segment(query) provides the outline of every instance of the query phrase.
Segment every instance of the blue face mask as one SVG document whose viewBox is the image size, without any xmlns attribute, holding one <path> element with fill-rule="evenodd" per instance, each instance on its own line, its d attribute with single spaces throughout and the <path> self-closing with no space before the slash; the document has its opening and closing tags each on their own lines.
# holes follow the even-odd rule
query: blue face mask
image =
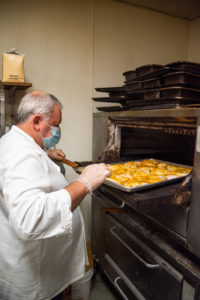
<svg viewBox="0 0 200 300">
<path fill-rule="evenodd" d="M 46 121 L 45 121 L 51 129 L 52 136 L 51 134 L 51 136 L 46 138 L 42 138 L 43 144 L 46 149 L 54 147 L 59 141 L 61 137 L 61 131 L 59 127 L 50 126 Z"/>
</svg>

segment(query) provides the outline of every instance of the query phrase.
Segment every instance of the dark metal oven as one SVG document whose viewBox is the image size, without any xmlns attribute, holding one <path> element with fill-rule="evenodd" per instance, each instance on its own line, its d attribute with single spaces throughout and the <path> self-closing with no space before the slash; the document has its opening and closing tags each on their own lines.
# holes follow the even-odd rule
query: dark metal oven
<svg viewBox="0 0 200 300">
<path fill-rule="evenodd" d="M 174 109 L 130 111 L 103 113 L 95 113 L 93 120 L 93 159 L 108 162 L 135 160 L 143 158 L 151 158 L 193 166 L 193 172 L 183 180 L 152 188 L 128 193 L 113 187 L 103 185 L 93 193 L 92 211 L 93 249 L 94 256 L 103 272 L 123 299 L 168 299 L 172 300 L 180 299 L 185 300 L 200 299 L 200 237 L 198 231 L 200 227 L 200 220 L 199 216 L 200 210 L 199 192 L 200 186 L 199 155 L 200 149 L 199 110 L 191 108 L 178 108 Z"/>
</svg>

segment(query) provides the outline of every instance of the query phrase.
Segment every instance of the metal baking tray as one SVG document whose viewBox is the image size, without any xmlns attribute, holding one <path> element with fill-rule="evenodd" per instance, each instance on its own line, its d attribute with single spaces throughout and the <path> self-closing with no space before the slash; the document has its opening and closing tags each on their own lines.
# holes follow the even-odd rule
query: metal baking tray
<svg viewBox="0 0 200 300">
<path fill-rule="evenodd" d="M 134 80 L 138 77 L 137 76 L 136 70 L 130 70 L 123 73 L 124 77 L 125 75 L 125 80 L 128 81 Z"/>
<path fill-rule="evenodd" d="M 129 100 L 133 97 L 135 97 L 135 95 L 139 95 L 140 96 L 139 99 L 155 99 L 160 98 L 160 89 L 159 87 L 155 88 L 145 88 L 136 90 L 131 88 L 131 86 L 128 90 L 127 88 L 127 94 L 129 94 Z"/>
<path fill-rule="evenodd" d="M 159 105 L 161 106 L 165 104 L 168 105 L 174 104 L 181 105 L 199 104 L 200 100 L 190 98 L 180 97 L 175 97 L 171 98 L 154 98 L 146 100 L 148 98 L 139 100 L 141 101 L 135 100 L 131 100 L 126 102 L 126 106 L 124 107 L 129 107 L 129 108 L 137 106 L 138 107 L 142 107 L 142 106 L 146 107 L 146 105 Z"/>
<path fill-rule="evenodd" d="M 122 103 L 124 98 L 123 97 L 119 97 L 119 96 L 117 97 L 111 97 L 113 98 L 109 97 L 96 97 L 92 98 L 93 101 L 98 102 L 113 103 Z"/>
<path fill-rule="evenodd" d="M 151 88 L 160 87 L 161 85 L 161 78 L 152 78 L 150 79 L 144 80 L 143 83 L 143 87 L 146 88 Z"/>
<path fill-rule="evenodd" d="M 131 78 L 131 74 L 133 74 L 130 72 L 136 72 L 134 71 L 128 71 L 124 73 L 123 72 L 123 76 L 124 74 L 126 79 L 125 84 L 132 82 L 130 81 L 135 81 L 135 80 L 139 81 L 153 78 L 157 78 L 165 74 L 177 71 L 177 69 L 171 67 L 165 66 L 161 68 L 156 71 L 153 72 L 142 76 L 138 76 L 135 78 Z"/>
<path fill-rule="evenodd" d="M 178 71 L 180 72 L 167 73 L 169 74 L 163 75 L 162 80 L 163 78 L 164 85 L 172 85 L 183 84 L 188 85 L 193 87 L 197 87 L 200 88 L 200 75 L 198 74 L 190 73 L 182 71 Z"/>
<path fill-rule="evenodd" d="M 153 89 L 145 89 L 144 92 L 144 98 L 145 100 L 158 99 L 160 98 L 160 90 L 159 88 L 155 88 Z"/>
<path fill-rule="evenodd" d="M 121 106 L 107 106 L 97 107 L 97 110 L 105 112 L 124 111 L 130 110 L 135 111 L 133 110 L 160 109 L 170 108 L 191 107 L 199 107 L 200 105 L 200 100 L 199 103 L 197 99 L 193 99 L 180 97 L 176 97 L 169 99 L 170 98 L 150 99 L 143 99 L 139 101 L 138 100 L 131 99 L 128 101 L 121 102 Z"/>
<path fill-rule="evenodd" d="M 138 78 L 143 77 L 141 78 L 148 76 L 153 73 L 159 71 L 164 67 L 161 65 L 155 64 L 151 64 L 153 65 L 144 65 L 139 67 L 134 70 L 130 70 L 123 73 L 124 77 L 125 75 L 126 82 L 137 79 Z"/>
<path fill-rule="evenodd" d="M 124 96 L 108 97 L 95 97 L 91 99 L 96 102 L 115 103 L 119 103 L 123 105 L 127 103 L 125 102 L 132 101 L 137 99 L 141 99 L 142 96 L 143 98 L 143 94 L 139 93 L 135 93 L 134 95 L 128 96 Z"/>
<path fill-rule="evenodd" d="M 148 75 L 163 68 L 163 66 L 158 64 L 153 64 L 151 65 L 144 65 L 137 68 L 136 67 L 136 72 L 138 76 L 139 77 Z"/>
<path fill-rule="evenodd" d="M 199 100 L 200 98 L 200 90 L 198 89 L 184 87 L 176 86 L 174 86 L 172 87 L 161 88 L 160 91 L 160 98 L 168 98 L 181 97 L 194 99 Z"/>
<path fill-rule="evenodd" d="M 124 111 L 129 110 L 129 108 L 118 106 L 107 106 L 105 107 L 97 107 L 96 106 L 97 110 L 105 112 L 109 112 L 120 111 Z"/>
<path fill-rule="evenodd" d="M 131 90 L 135 90 L 142 89 L 143 87 L 143 81 L 136 81 L 138 80 L 134 81 L 127 82 L 125 86 L 124 87 L 124 88 L 126 91 Z"/>
<path fill-rule="evenodd" d="M 147 88 L 139 90 L 132 90 L 130 89 L 126 91 L 129 95 L 129 100 L 137 95 L 141 99 L 149 100 L 153 99 L 166 98 L 170 99 L 178 97 L 187 98 L 198 100 L 200 99 L 200 89 L 196 89 L 182 86 L 177 85 L 179 86 L 173 86 L 153 88 Z"/>
<path fill-rule="evenodd" d="M 200 64 L 198 63 L 186 61 L 177 61 L 166 65 L 166 67 L 174 68 L 178 70 L 181 70 L 187 72 L 196 73 L 200 73 Z"/>
<path fill-rule="evenodd" d="M 126 92 L 124 87 L 123 86 L 121 87 L 106 87 L 100 88 L 96 88 L 94 89 L 98 92 L 110 93 L 109 94 L 110 97 L 121 96 L 126 96 Z"/>
<path fill-rule="evenodd" d="M 187 176 L 189 173 L 187 175 L 176 177 L 171 179 L 165 180 L 150 184 L 145 184 L 140 186 L 134 187 L 126 187 L 110 179 L 106 179 L 104 182 L 104 184 L 121 190 L 127 192 L 131 192 L 140 191 L 148 189 L 155 187 L 157 187 L 172 183 L 179 181 Z M 146 159 L 136 160 L 134 161 L 139 161 L 150 160 L 150 159 L 158 161 L 160 163 L 166 163 L 175 166 L 183 167 L 188 168 L 192 170 L 192 168 L 191 166 L 175 163 L 161 160 L 150 158 L 144 158 Z M 123 164 L 127 162 L 118 162 L 119 164 Z M 117 164 L 115 163 L 113 163 L 113 164 Z M 112 162 L 111 164 L 112 166 Z"/>
</svg>

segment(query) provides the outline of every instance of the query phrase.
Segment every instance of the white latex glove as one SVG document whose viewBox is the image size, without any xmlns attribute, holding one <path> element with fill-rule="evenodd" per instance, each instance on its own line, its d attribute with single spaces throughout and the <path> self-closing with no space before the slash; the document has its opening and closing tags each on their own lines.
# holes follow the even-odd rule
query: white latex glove
<svg viewBox="0 0 200 300">
<path fill-rule="evenodd" d="M 88 188 L 90 192 L 95 189 L 102 184 L 105 179 L 110 175 L 109 166 L 103 163 L 99 163 L 101 164 L 93 164 L 86 167 L 84 169 L 82 173 L 75 181 L 78 181 L 83 183 Z"/>
</svg>

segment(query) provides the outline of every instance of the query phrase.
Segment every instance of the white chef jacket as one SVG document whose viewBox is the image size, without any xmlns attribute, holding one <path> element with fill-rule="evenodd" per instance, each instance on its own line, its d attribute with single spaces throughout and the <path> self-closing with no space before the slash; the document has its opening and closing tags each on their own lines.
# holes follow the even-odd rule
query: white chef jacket
<svg viewBox="0 0 200 300">
<path fill-rule="evenodd" d="M 12 126 L 11 130 L 0 139 L 0 300 L 32 300 L 49 299 L 57 295 L 69 285 L 83 276 L 87 258 L 83 220 L 79 207 L 72 214 L 71 209 L 71 199 L 69 193 L 63 188 L 68 184 L 65 178 L 60 172 L 59 167 L 49 158 L 44 150 L 28 135 L 16 126 Z"/>
</svg>

